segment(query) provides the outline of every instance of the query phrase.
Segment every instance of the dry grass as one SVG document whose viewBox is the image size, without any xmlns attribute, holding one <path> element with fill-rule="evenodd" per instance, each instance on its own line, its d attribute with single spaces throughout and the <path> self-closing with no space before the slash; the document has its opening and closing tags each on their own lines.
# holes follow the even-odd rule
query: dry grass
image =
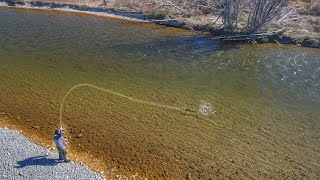
<svg viewBox="0 0 320 180">
<path fill-rule="evenodd" d="M 319 16 L 320 16 L 320 1 L 314 1 L 311 5 L 311 11 L 314 15 Z"/>
<path fill-rule="evenodd" d="M 306 14 L 318 16 L 320 16 L 320 1 L 318 0 L 294 0 L 290 1 L 289 5 L 294 8 L 301 9 Z"/>
</svg>

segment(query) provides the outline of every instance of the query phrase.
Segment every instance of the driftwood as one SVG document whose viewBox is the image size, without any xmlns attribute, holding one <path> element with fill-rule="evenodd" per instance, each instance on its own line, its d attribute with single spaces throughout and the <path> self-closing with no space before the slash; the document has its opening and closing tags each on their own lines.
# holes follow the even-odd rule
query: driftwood
<svg viewBox="0 0 320 180">
<path fill-rule="evenodd" d="M 244 41 L 255 40 L 270 37 L 275 35 L 278 34 L 284 30 L 278 30 L 278 31 L 262 33 L 254 34 L 242 35 L 238 35 L 224 36 L 226 35 L 218 36 L 210 38 L 212 40 L 216 40 L 233 41 Z"/>
<path fill-rule="evenodd" d="M 285 9 L 284 9 L 282 13 L 284 15 L 282 15 L 283 17 L 276 22 L 276 23 L 280 24 L 284 22 L 291 21 L 295 21 L 303 18 L 304 17 L 298 14 L 300 13 L 297 13 L 297 9 L 295 8 L 287 8 Z"/>
</svg>

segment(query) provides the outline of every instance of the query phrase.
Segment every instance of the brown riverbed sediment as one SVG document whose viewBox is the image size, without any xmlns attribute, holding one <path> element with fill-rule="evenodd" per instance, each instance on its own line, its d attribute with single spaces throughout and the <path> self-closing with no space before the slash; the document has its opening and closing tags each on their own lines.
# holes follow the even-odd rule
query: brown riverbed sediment
<svg viewBox="0 0 320 180">
<path fill-rule="evenodd" d="M 20 10 L 7 8 L 0 8 L 2 27 L 0 35 L 0 82 L 0 110 L 7 118 L 4 124 L 12 124 L 21 129 L 30 137 L 38 138 L 44 145 L 51 146 L 54 129 L 59 128 L 59 109 L 63 97 L 70 88 L 79 83 L 89 83 L 145 101 L 187 109 L 186 113 L 136 102 L 108 93 L 85 87 L 79 88 L 67 97 L 63 111 L 62 123 L 70 144 L 69 151 L 72 158 L 83 161 L 98 171 L 102 171 L 115 179 L 117 175 L 135 178 L 146 177 L 150 179 L 184 179 L 190 177 L 195 179 L 224 178 L 255 179 L 290 178 L 296 177 L 313 179 L 318 177 L 319 157 L 319 133 L 317 104 L 316 81 L 313 77 L 318 67 L 316 59 L 319 53 L 316 49 L 303 49 L 304 53 L 300 53 L 298 47 L 267 44 L 263 45 L 242 45 L 236 46 L 219 44 L 185 30 L 141 23 L 127 22 L 84 15 L 62 12 Z M 208 117 L 198 116 L 198 110 L 202 100 L 209 102 L 216 113 Z"/>
</svg>

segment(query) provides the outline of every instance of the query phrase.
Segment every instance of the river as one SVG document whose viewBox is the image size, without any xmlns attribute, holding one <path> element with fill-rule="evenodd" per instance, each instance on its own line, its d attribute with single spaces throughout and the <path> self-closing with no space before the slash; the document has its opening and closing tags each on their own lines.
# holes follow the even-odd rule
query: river
<svg viewBox="0 0 320 180">
<path fill-rule="evenodd" d="M 316 179 L 320 177 L 320 50 L 316 49 L 272 44 L 232 44 L 208 39 L 206 35 L 196 32 L 139 22 L 132 22 L 104 17 L 57 11 L 32 10 L 0 7 L 0 110 L 14 118 L 13 122 L 25 128 L 26 131 L 51 142 L 54 129 L 60 127 L 59 114 L 60 104 L 66 92 L 72 87 L 80 83 L 88 83 L 124 95 L 129 98 L 88 87 L 79 87 L 67 97 L 64 105 L 62 122 L 70 145 L 69 152 L 83 158 L 87 164 L 104 169 L 107 175 L 109 168 L 125 176 L 136 175 L 153 179 L 184 179 L 188 176 L 197 179 L 224 178 L 249 179 Z M 198 110 L 210 110 L 206 115 Z"/>
</svg>

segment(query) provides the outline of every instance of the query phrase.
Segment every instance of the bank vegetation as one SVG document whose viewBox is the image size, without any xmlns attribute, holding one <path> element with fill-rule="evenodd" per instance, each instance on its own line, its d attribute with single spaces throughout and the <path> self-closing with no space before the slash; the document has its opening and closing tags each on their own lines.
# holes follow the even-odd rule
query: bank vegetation
<svg viewBox="0 0 320 180">
<path fill-rule="evenodd" d="M 45 2 L 65 4 L 73 4 L 77 5 L 110 9 L 110 8 L 122 11 L 141 12 L 145 14 L 149 19 L 166 22 L 171 21 L 179 22 L 178 26 L 185 28 L 206 31 L 211 33 L 216 36 L 225 35 L 234 35 L 254 34 L 266 32 L 281 32 L 281 36 L 285 37 L 281 42 L 301 45 L 314 46 L 320 47 L 320 0 L 36 0 L 41 2 Z M 23 2 L 28 0 L 19 0 Z M 267 38 L 262 41 L 268 41 Z"/>
<path fill-rule="evenodd" d="M 281 32 L 284 37 L 283 42 L 310 45 L 320 45 L 320 0 L 138 0 L 104 0 L 103 5 L 114 8 L 126 10 L 143 12 L 153 19 L 164 20 L 173 19 L 184 23 L 185 28 L 194 29 L 211 32 L 215 35 L 235 35 L 252 34 L 264 32 Z"/>
</svg>

